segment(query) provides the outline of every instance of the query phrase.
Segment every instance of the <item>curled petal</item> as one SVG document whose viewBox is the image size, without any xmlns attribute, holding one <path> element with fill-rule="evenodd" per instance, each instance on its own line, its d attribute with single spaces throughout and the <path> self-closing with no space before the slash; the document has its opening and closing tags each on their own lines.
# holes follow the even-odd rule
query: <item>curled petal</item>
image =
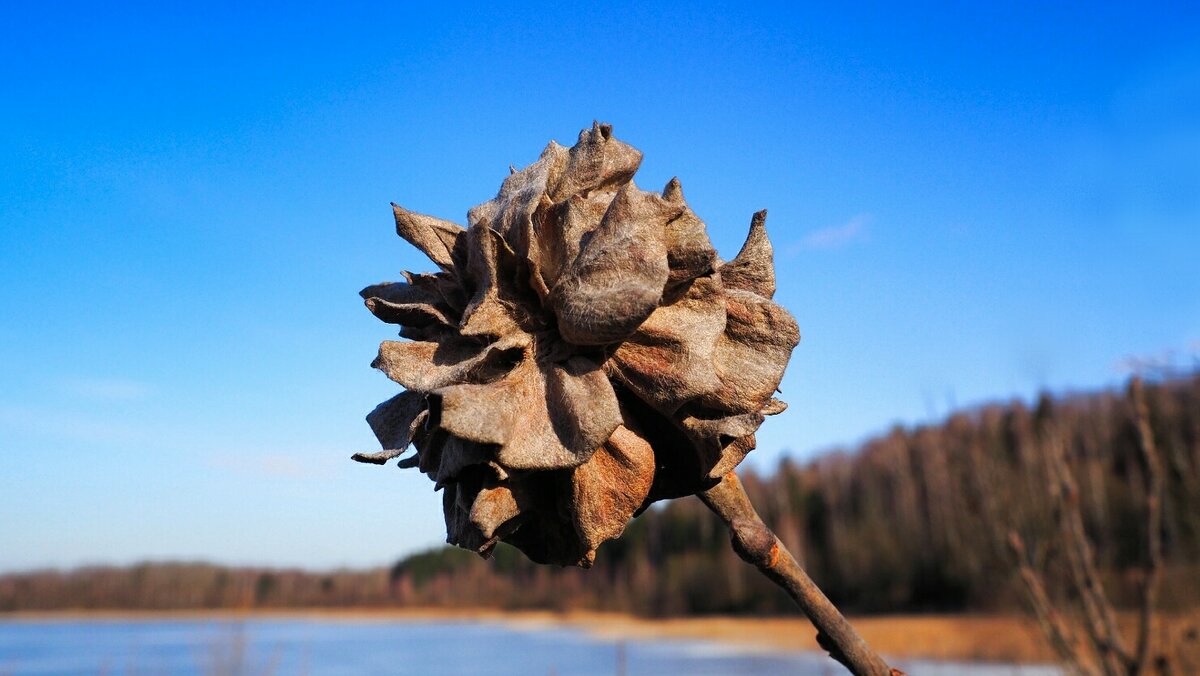
<svg viewBox="0 0 1200 676">
<path fill-rule="evenodd" d="M 437 218 L 409 211 L 393 203 L 397 232 L 403 238 L 422 251 L 436 264 L 445 271 L 454 271 L 456 263 L 463 262 L 464 244 L 462 240 L 465 230 L 457 224 Z"/>
<path fill-rule="evenodd" d="M 443 509 L 447 532 L 447 543 L 475 551 L 486 557 L 495 546 L 496 538 L 485 537 L 481 531 L 471 521 L 470 515 L 473 501 L 478 490 L 468 486 L 455 484 L 445 488 L 443 494 Z"/>
<path fill-rule="evenodd" d="M 410 342 L 384 341 L 372 366 L 381 370 L 391 379 L 408 389 L 427 392 L 454 384 L 464 382 L 469 378 L 493 378 L 506 372 L 523 354 L 527 337 L 516 334 L 486 346 L 464 339 L 448 339 L 441 342 Z"/>
<path fill-rule="evenodd" d="M 489 461 L 492 454 L 484 447 L 479 444 L 464 440 L 454 436 L 445 436 L 438 457 L 437 465 L 430 474 L 435 480 L 438 486 L 457 481 L 465 469 L 477 465 L 486 465 Z"/>
<path fill-rule="evenodd" d="M 440 389 L 434 393 L 440 427 L 453 435 L 479 443 L 497 445 L 495 459 L 502 467 L 518 470 L 542 470 L 574 467 L 586 461 L 621 422 L 615 391 L 594 362 L 582 357 L 575 357 L 562 364 L 550 364 L 542 370 L 528 360 L 504 378 L 493 383 L 457 385 Z"/>
<path fill-rule="evenodd" d="M 755 293 L 768 299 L 773 297 L 776 286 L 773 261 L 773 249 L 767 236 L 765 227 L 766 209 L 753 214 L 749 233 L 738 255 L 732 260 L 721 266 L 720 271 L 723 282 L 727 288 L 738 289 Z"/>
<path fill-rule="evenodd" d="M 630 181 L 640 165 L 642 153 L 631 146 L 613 138 L 611 125 L 596 123 L 590 128 L 580 132 L 577 143 L 569 150 L 569 158 L 565 169 L 551 186 L 550 195 L 555 202 L 574 195 L 615 188 Z"/>
<path fill-rule="evenodd" d="M 717 389 L 721 384 L 713 370 L 714 349 L 725 324 L 725 310 L 719 282 L 711 276 L 694 279 L 675 302 L 658 308 L 626 341 L 619 345 L 604 366 L 611 377 L 634 392 L 638 397 L 663 413 L 671 414 L 686 402 Z"/>
<path fill-rule="evenodd" d="M 708 475 L 711 480 L 718 481 L 727 474 L 735 469 L 746 456 L 751 451 L 756 447 L 756 438 L 753 433 L 735 440 L 723 448 L 721 459 L 713 466 Z"/>
<path fill-rule="evenodd" d="M 530 251 L 531 262 L 536 270 L 535 285 L 542 300 L 548 302 L 549 291 L 557 282 L 564 270 L 578 257 L 583 238 L 600 224 L 615 193 L 601 192 L 587 195 L 573 195 L 559 203 L 552 203 L 547 196 L 533 217 L 533 234 L 538 246 Z"/>
<path fill-rule="evenodd" d="M 474 225 L 489 227 L 499 233 L 520 259 L 528 262 L 529 285 L 544 297 L 546 290 L 542 286 L 538 270 L 541 263 L 533 223 L 535 212 L 548 200 L 547 193 L 548 185 L 557 180 L 568 161 L 568 150 L 552 141 L 545 149 L 538 161 L 523 170 L 514 172 L 505 180 L 497 197 L 471 209 L 468 214 L 468 221 Z"/>
<path fill-rule="evenodd" d="M 418 392 L 406 391 L 378 405 L 366 418 L 369 425 L 385 451 L 380 454 L 356 454 L 352 457 L 357 461 L 384 464 L 389 458 L 399 456 L 411 443 L 414 437 L 422 427 L 427 417 L 424 395 Z"/>
<path fill-rule="evenodd" d="M 422 303 L 397 303 L 374 297 L 365 299 L 365 304 L 369 311 L 382 321 L 389 323 L 415 327 L 441 326 L 450 327 L 455 323 L 434 305 Z"/>
<path fill-rule="evenodd" d="M 502 537 L 518 527 L 522 512 L 529 507 L 528 499 L 521 487 L 501 485 L 480 490 L 473 502 L 469 516 L 472 524 L 487 538 Z"/>
<path fill-rule="evenodd" d="M 725 448 L 739 438 L 753 435 L 763 421 L 763 414 L 755 412 L 710 419 L 688 415 L 682 418 L 680 425 L 696 450 L 700 454 L 702 466 L 713 467 L 720 464 Z M 724 473 L 713 476 L 718 479 Z"/>
<path fill-rule="evenodd" d="M 635 330 L 659 305 L 669 274 L 667 255 L 666 224 L 679 213 L 679 207 L 665 201 L 657 194 L 638 190 L 630 182 L 620 190 L 609 206 L 599 226 L 586 237 L 581 246 L 580 253 L 560 277 L 551 291 L 550 301 L 558 321 L 559 332 L 566 341 L 578 345 L 604 345 L 622 340 Z"/>
<path fill-rule="evenodd" d="M 723 333 L 716 343 L 715 366 L 722 386 L 701 398 L 705 406 L 734 413 L 757 412 L 769 403 L 779 384 L 792 351 L 800 339 L 798 327 L 790 314 L 780 306 L 754 293 L 727 289 L 726 302 L 727 322 Z"/>
<path fill-rule="evenodd" d="M 678 203 L 682 208 L 681 213 L 667 224 L 668 256 L 669 275 L 667 287 L 674 288 L 697 277 L 710 274 L 714 271 L 718 261 L 716 253 L 707 235 L 705 225 L 685 203 L 678 178 L 672 178 L 663 191 L 663 199 L 672 203 Z"/>
<path fill-rule="evenodd" d="M 574 469 L 571 480 L 573 496 L 571 507 L 582 545 L 585 550 L 584 558 L 588 566 L 594 560 L 596 548 L 604 541 L 618 537 L 634 514 L 646 499 L 653 481 L 655 461 L 654 452 L 645 438 L 621 424 L 587 462 Z"/>
<path fill-rule="evenodd" d="M 519 321 L 527 315 L 519 310 L 522 304 L 518 287 L 519 264 L 514 252 L 497 232 L 489 227 L 477 225 L 472 227 L 468 234 L 469 272 L 475 284 L 475 292 L 463 313 L 459 332 L 466 336 L 502 336 L 519 331 Z"/>
<path fill-rule="evenodd" d="M 433 304 L 440 300 L 439 296 L 427 289 L 410 283 L 400 282 L 385 282 L 369 286 L 359 292 L 360 296 L 365 300 L 373 297 L 382 299 L 391 303 L 408 304 L 416 303 Z"/>
<path fill-rule="evenodd" d="M 426 292 L 434 299 L 429 301 L 439 306 L 450 315 L 459 318 L 467 302 L 467 296 L 456 273 L 445 272 L 433 273 L 419 273 L 403 272 L 410 285 Z M 386 299 L 395 302 L 409 302 L 403 300 L 382 296 Z"/>
</svg>

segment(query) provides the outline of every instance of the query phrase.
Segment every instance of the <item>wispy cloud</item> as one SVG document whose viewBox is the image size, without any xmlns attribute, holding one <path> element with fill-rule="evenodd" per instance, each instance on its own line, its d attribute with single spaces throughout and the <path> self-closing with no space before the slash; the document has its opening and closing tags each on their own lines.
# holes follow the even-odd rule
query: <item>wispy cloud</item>
<svg viewBox="0 0 1200 676">
<path fill-rule="evenodd" d="M 840 248 L 855 242 L 868 240 L 868 226 L 872 219 L 869 213 L 861 213 L 849 219 L 846 223 L 817 230 L 810 233 L 791 248 L 792 252 L 803 250 L 824 250 Z"/>
<path fill-rule="evenodd" d="M 109 402 L 143 400 L 153 392 L 153 387 L 147 383 L 125 379 L 107 379 L 86 378 L 82 379 L 71 379 L 63 381 L 62 386 L 64 390 L 73 395 L 93 400 Z"/>
</svg>

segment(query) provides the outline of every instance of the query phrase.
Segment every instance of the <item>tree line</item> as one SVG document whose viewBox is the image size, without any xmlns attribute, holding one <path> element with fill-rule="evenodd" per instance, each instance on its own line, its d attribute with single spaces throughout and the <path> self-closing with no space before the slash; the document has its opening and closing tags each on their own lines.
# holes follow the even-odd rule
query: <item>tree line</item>
<svg viewBox="0 0 1200 676">
<path fill-rule="evenodd" d="M 960 411 L 938 424 L 894 428 L 852 450 L 829 453 L 804 463 L 785 458 L 771 473 L 741 472 L 743 482 L 759 512 L 836 604 L 852 612 L 1006 610 L 1023 602 L 1006 537 L 1015 531 L 1031 544 L 1030 559 L 1045 561 L 1048 589 L 1068 589 L 1056 567 L 1055 506 L 1045 487 L 1048 444 L 1056 444 L 1076 480 L 1078 509 L 1106 589 L 1118 607 L 1137 602 L 1143 521 L 1139 518 L 1146 468 L 1138 447 L 1138 430 L 1130 403 L 1117 391 L 1083 395 L 1043 396 L 1032 405 L 1017 401 Z M 591 570 L 538 566 L 503 544 L 487 562 L 464 550 L 439 548 L 404 557 L 389 568 L 324 572 L 235 568 L 196 563 L 150 563 L 129 567 L 27 572 L 0 576 L 0 611 L 51 609 L 179 609 L 415 606 L 618 611 L 650 616 L 714 613 L 796 613 L 789 599 L 731 552 L 725 527 L 694 497 L 652 508 L 632 522 L 623 537 L 603 545 Z M 1163 605 L 1167 610 L 1200 606 L 1200 374 L 1163 378 L 1144 389 L 1149 426 L 1162 458 L 1161 538 Z"/>
</svg>

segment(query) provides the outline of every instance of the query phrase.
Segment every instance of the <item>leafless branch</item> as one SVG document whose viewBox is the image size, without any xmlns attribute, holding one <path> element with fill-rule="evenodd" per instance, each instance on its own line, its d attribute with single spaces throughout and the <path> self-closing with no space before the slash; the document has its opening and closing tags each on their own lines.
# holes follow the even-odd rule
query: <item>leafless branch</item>
<svg viewBox="0 0 1200 676">
<path fill-rule="evenodd" d="M 730 471 L 717 486 L 699 494 L 702 501 L 725 522 L 730 531 L 733 549 L 743 560 L 754 565 L 770 579 L 788 592 L 818 630 L 817 641 L 832 657 L 857 676 L 902 676 L 903 672 L 889 667 L 885 661 L 871 649 L 798 563 L 758 515 L 736 475 Z"/>
<path fill-rule="evenodd" d="M 1148 673 L 1152 657 L 1151 653 L 1152 633 L 1158 590 L 1162 573 L 1162 544 L 1161 537 L 1162 523 L 1161 506 L 1163 483 L 1161 463 L 1149 421 L 1149 413 L 1141 377 L 1135 377 L 1130 382 L 1129 397 L 1133 407 L 1135 424 L 1139 441 L 1138 445 L 1145 467 L 1145 499 L 1144 508 L 1145 530 L 1145 556 L 1135 664 L 1138 673 Z"/>
<path fill-rule="evenodd" d="M 1056 609 L 1048 595 L 1043 577 L 1030 563 L 1024 541 L 1015 530 L 1008 533 L 1008 546 L 1018 566 L 1018 571 L 1028 604 L 1032 609 L 1044 636 L 1046 636 L 1052 648 L 1069 671 L 1074 674 L 1087 674 L 1091 672 L 1080 648 L 1079 642 L 1070 626 Z"/>
</svg>

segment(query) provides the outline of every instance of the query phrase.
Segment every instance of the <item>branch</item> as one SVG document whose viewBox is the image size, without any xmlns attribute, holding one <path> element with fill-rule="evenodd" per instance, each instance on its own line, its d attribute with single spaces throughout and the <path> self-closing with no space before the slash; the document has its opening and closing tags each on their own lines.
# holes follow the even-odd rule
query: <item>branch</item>
<svg viewBox="0 0 1200 676">
<path fill-rule="evenodd" d="M 1162 468 L 1149 419 L 1149 414 L 1142 381 L 1138 376 L 1130 381 L 1129 394 L 1133 406 L 1140 450 L 1145 467 L 1145 502 L 1144 509 L 1146 558 L 1144 572 L 1136 654 L 1134 665 L 1138 673 L 1149 673 L 1151 657 L 1151 635 L 1155 608 L 1162 570 L 1162 546 L 1161 535 L 1162 525 L 1161 504 L 1163 488 Z"/>
<path fill-rule="evenodd" d="M 1117 626 L 1114 611 L 1105 594 L 1096 565 L 1094 552 L 1085 530 L 1079 506 L 1079 493 L 1065 456 L 1064 442 L 1057 429 L 1046 430 L 1044 445 L 1049 466 L 1050 492 L 1054 499 L 1070 571 L 1084 610 L 1085 626 L 1105 673 L 1111 676 L 1120 676 L 1126 673 L 1126 666 L 1131 658 L 1124 645 Z"/>
<path fill-rule="evenodd" d="M 1069 673 L 1076 674 L 1087 674 L 1093 671 L 1080 652 L 1078 640 L 1061 614 L 1056 610 L 1047 593 L 1043 577 L 1030 564 L 1024 541 L 1014 529 L 1008 533 L 1008 547 L 1017 563 L 1019 575 L 1022 581 L 1028 603 L 1033 610 L 1043 634 L 1048 640 Z"/>
<path fill-rule="evenodd" d="M 857 676 L 903 676 L 903 672 L 890 668 L 882 658 L 871 649 L 759 517 L 736 475 L 730 471 L 714 488 L 699 494 L 702 501 L 725 522 L 730 531 L 733 549 L 743 560 L 756 566 L 767 577 L 788 592 L 818 631 L 817 641 L 832 657 Z"/>
</svg>

